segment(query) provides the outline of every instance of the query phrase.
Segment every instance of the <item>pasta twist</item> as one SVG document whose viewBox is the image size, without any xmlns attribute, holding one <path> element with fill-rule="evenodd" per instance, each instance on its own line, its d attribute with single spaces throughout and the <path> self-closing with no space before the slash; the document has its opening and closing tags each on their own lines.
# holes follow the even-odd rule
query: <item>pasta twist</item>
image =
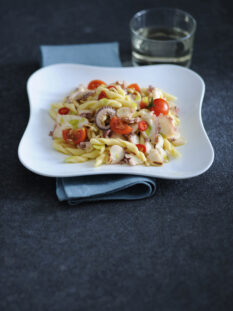
<svg viewBox="0 0 233 311">
<path fill-rule="evenodd" d="M 75 155 L 80 156 L 87 152 L 86 151 L 81 149 L 76 148 L 75 146 L 73 147 L 70 145 L 66 143 L 61 139 L 57 139 L 59 138 L 55 139 L 54 138 L 53 144 L 53 148 L 60 152 L 61 152 L 68 155 Z"/>
<path fill-rule="evenodd" d="M 98 95 L 103 91 L 107 96 L 107 98 L 114 99 L 124 99 L 125 97 L 125 93 L 123 89 L 118 85 L 112 88 L 108 89 L 108 88 L 103 86 L 99 86 L 96 91 L 97 97 L 98 99 Z"/>
<path fill-rule="evenodd" d="M 120 139 L 102 138 L 94 138 L 90 140 L 90 141 L 92 145 L 104 144 L 110 146 L 114 145 L 118 145 L 125 148 L 130 152 L 135 154 L 142 162 L 147 162 L 147 160 L 143 152 L 139 151 L 137 147 L 137 146 L 130 142 Z"/>
<path fill-rule="evenodd" d="M 90 109 L 88 110 L 94 111 L 102 107 L 106 106 L 110 106 L 114 108 L 118 108 L 122 107 L 122 104 L 119 102 L 115 100 L 105 99 L 106 98 L 99 100 L 94 100 L 88 101 L 78 106 L 78 110 L 80 114 L 82 111 L 83 110 Z"/>
<path fill-rule="evenodd" d="M 81 154 L 83 155 L 76 155 L 66 158 L 65 161 L 67 163 L 80 163 L 85 162 L 91 159 L 94 159 L 100 155 L 98 154 L 100 154 L 98 150 L 93 150 L 93 151 L 86 153 Z"/>
<path fill-rule="evenodd" d="M 103 152 L 103 153 L 99 155 L 96 159 L 95 165 L 93 166 L 97 167 L 107 162 L 108 154 L 107 152 Z"/>
<path fill-rule="evenodd" d="M 176 158 L 181 156 L 180 152 L 177 151 L 177 150 L 172 143 L 169 142 L 168 139 L 164 138 L 164 142 L 163 146 L 166 151 L 172 156 Z"/>
</svg>

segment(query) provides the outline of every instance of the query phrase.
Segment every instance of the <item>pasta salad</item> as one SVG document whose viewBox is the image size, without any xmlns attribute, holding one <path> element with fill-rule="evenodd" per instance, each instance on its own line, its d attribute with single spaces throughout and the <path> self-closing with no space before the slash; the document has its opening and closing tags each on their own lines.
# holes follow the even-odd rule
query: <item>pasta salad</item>
<svg viewBox="0 0 233 311">
<path fill-rule="evenodd" d="M 100 80 L 91 80 L 87 86 L 81 85 L 65 98 L 61 102 L 52 104 L 50 110 L 50 115 L 55 122 L 54 128 L 50 134 L 53 139 L 53 147 L 58 151 L 68 155 L 64 162 L 69 163 L 79 163 L 95 159 L 95 167 L 99 166 L 103 164 L 121 164 L 155 166 L 160 166 L 164 163 L 168 162 L 172 157 L 178 157 L 180 154 L 176 147 L 185 143 L 184 139 L 181 135 L 178 128 L 180 121 L 178 114 L 178 108 L 176 104 L 176 97 L 163 91 L 159 88 L 151 86 L 145 87 L 139 87 L 138 83 L 128 84 L 125 82 L 116 82 L 108 84 Z"/>
</svg>

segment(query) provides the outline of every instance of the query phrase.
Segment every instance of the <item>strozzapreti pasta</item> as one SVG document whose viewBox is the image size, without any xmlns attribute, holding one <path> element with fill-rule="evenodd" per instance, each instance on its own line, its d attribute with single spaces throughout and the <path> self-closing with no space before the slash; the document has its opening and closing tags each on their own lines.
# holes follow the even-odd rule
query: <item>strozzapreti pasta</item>
<svg viewBox="0 0 233 311">
<path fill-rule="evenodd" d="M 185 143 L 184 139 L 181 135 L 178 128 L 180 121 L 178 114 L 178 108 L 176 104 L 176 97 L 152 86 L 140 88 L 137 83 L 129 84 L 125 82 L 118 82 L 107 84 L 100 80 L 91 80 L 87 86 L 81 85 L 59 103 L 52 104 L 50 110 L 50 116 L 55 120 L 55 125 L 51 135 L 53 139 L 53 147 L 58 151 L 68 155 L 64 162 L 71 163 L 81 163 L 90 160 L 95 160 L 95 166 L 99 166 L 103 164 L 123 164 L 134 165 L 159 166 L 168 161 L 172 157 L 179 157 L 180 155 L 176 147 Z"/>
</svg>

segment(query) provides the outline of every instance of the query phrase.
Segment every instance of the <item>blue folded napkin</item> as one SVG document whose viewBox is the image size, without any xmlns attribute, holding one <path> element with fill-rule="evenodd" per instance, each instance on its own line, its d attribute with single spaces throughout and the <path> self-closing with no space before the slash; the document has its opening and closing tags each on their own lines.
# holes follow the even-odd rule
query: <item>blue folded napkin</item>
<svg viewBox="0 0 233 311">
<path fill-rule="evenodd" d="M 155 190 L 155 183 L 152 179 L 140 176 L 130 175 L 96 175 L 92 176 L 85 176 L 70 178 L 57 178 L 57 194 L 58 198 L 62 201 L 67 200 L 70 205 L 74 205 L 80 203 L 88 201 L 109 200 L 124 200 L 141 199 L 149 197 L 154 194 Z"/>
<path fill-rule="evenodd" d="M 142 176 L 114 174 L 116 175 L 99 175 L 65 178 L 57 178 L 56 185 L 56 190 L 57 196 L 60 201 L 66 201 L 71 205 L 76 205 L 83 202 L 103 200 L 130 200 L 147 198 L 152 196 L 155 192 L 156 188 L 156 184 L 154 179 Z M 110 43 L 87 44 L 73 45 L 51 46 L 41 46 L 42 62 L 42 66 L 46 66 L 59 63 L 74 63 L 99 66 L 120 67 L 121 63 L 119 56 L 119 47 L 117 42 Z"/>
<path fill-rule="evenodd" d="M 97 66 L 116 67 L 121 67 L 121 62 L 119 56 L 119 47 L 117 41 L 112 43 L 87 44 L 73 45 L 49 46 L 41 46 L 42 62 L 42 66 L 46 66 L 59 63 L 75 63 L 80 64 Z"/>
</svg>

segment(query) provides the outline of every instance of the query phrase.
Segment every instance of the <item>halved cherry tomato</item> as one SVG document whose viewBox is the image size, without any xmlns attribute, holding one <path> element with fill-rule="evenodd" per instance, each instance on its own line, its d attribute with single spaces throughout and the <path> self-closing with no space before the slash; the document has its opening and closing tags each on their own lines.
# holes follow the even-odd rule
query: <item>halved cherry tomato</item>
<svg viewBox="0 0 233 311">
<path fill-rule="evenodd" d="M 145 145 L 141 144 L 136 144 L 137 147 L 139 151 L 140 151 L 144 153 L 146 152 L 146 148 Z"/>
<path fill-rule="evenodd" d="M 69 129 L 64 129 L 62 132 L 63 138 L 65 141 L 66 142 L 73 142 L 75 145 L 78 144 L 86 139 L 86 128 L 79 129 L 75 129 L 67 128 Z"/>
<path fill-rule="evenodd" d="M 141 131 L 145 131 L 148 127 L 148 125 L 146 121 L 140 121 L 138 124 L 138 129 Z"/>
<path fill-rule="evenodd" d="M 100 80 L 93 80 L 89 82 L 88 87 L 89 90 L 93 90 L 100 86 L 101 85 L 106 85 L 106 83 Z"/>
<path fill-rule="evenodd" d="M 140 88 L 137 83 L 133 83 L 135 84 L 131 84 L 126 88 L 133 88 L 137 91 L 140 92 Z"/>
<path fill-rule="evenodd" d="M 87 132 L 86 128 L 81 128 L 83 129 L 73 129 L 71 134 L 72 138 L 72 140 L 75 145 L 81 143 L 79 142 L 83 142 L 86 138 L 87 134 Z"/>
<path fill-rule="evenodd" d="M 64 115 L 68 114 L 70 110 L 70 109 L 66 107 L 63 107 L 59 109 L 58 112 L 59 114 Z"/>
<path fill-rule="evenodd" d="M 149 109 L 151 110 L 149 111 L 153 111 L 156 116 L 159 116 L 160 114 L 167 115 L 169 111 L 169 106 L 166 100 L 165 100 L 161 98 L 157 98 L 159 99 L 154 99 L 153 104 L 155 105 Z"/>
<path fill-rule="evenodd" d="M 118 134 L 127 135 L 131 133 L 132 132 L 132 128 L 125 122 L 121 119 L 115 116 L 111 119 L 110 124 L 111 130 Z"/>
<path fill-rule="evenodd" d="M 63 139 L 67 142 L 71 139 L 70 134 L 70 132 L 73 130 L 70 128 L 66 129 L 65 128 L 62 132 Z"/>
<path fill-rule="evenodd" d="M 103 91 L 101 91 L 98 97 L 98 101 L 99 100 L 103 98 L 107 98 L 107 96 L 105 92 Z"/>
<path fill-rule="evenodd" d="M 110 85 L 106 87 L 110 90 L 112 88 L 118 89 L 115 87 L 117 86 L 111 85 Z"/>
<path fill-rule="evenodd" d="M 142 102 L 140 104 L 140 108 L 142 109 L 147 108 L 147 104 Z"/>
</svg>

